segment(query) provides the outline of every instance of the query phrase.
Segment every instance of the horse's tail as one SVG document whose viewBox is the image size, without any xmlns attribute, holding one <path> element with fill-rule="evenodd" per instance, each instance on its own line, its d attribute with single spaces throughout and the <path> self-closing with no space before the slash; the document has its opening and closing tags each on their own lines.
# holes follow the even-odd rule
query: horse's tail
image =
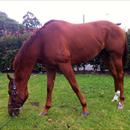
<svg viewBox="0 0 130 130">
<path fill-rule="evenodd" d="M 123 61 L 124 67 L 127 62 L 128 54 L 128 45 L 127 38 L 127 34 L 125 34 L 125 45 L 123 57 Z"/>
</svg>

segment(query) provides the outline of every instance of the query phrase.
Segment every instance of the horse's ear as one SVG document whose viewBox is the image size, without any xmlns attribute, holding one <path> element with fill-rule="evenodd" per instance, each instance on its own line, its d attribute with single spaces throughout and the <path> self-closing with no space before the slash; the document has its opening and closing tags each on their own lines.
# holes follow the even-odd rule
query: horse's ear
<svg viewBox="0 0 130 130">
<path fill-rule="evenodd" d="M 7 73 L 7 77 L 10 81 L 14 79 L 8 74 Z"/>
</svg>

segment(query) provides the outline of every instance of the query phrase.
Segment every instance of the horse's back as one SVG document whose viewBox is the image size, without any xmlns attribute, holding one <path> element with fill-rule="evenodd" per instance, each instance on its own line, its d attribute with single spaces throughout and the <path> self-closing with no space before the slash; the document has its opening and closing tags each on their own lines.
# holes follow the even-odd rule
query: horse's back
<svg viewBox="0 0 130 130">
<path fill-rule="evenodd" d="M 43 26 L 43 31 L 44 45 L 46 49 L 44 50 L 48 56 L 59 59 L 59 61 L 65 59 L 71 59 L 71 62 L 74 63 L 81 62 L 89 60 L 93 58 L 100 52 L 104 49 L 108 51 L 114 51 L 118 53 L 122 50 L 122 54 L 123 53 L 123 49 L 124 45 L 125 37 L 124 33 L 121 28 L 116 25 L 116 24 L 106 21 L 101 21 L 91 22 L 84 24 L 74 24 L 63 21 L 55 20 L 54 20 L 45 24 L 44 28 Z M 48 53 L 48 49 L 50 50 Z"/>
</svg>

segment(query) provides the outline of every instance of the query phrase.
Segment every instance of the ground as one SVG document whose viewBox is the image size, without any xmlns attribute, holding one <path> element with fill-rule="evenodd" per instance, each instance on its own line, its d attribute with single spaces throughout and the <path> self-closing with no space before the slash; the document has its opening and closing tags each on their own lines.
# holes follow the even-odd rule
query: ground
<svg viewBox="0 0 130 130">
<path fill-rule="evenodd" d="M 116 102 L 112 103 L 111 101 L 114 94 L 114 85 L 112 77 L 108 75 L 86 74 L 81 74 L 75 75 L 82 91 L 86 98 L 90 114 L 89 116 L 85 118 L 80 115 L 81 110 L 81 106 L 78 99 L 72 90 L 64 76 L 58 74 L 56 79 L 55 86 L 53 93 L 53 105 L 46 117 L 41 117 L 38 115 L 42 110 L 45 103 L 46 95 L 46 74 L 43 75 L 41 74 L 32 75 L 29 81 L 29 97 L 27 101 L 22 109 L 21 114 L 16 118 L 12 118 L 8 116 L 7 109 L 8 98 L 7 87 L 8 81 L 5 74 L 0 74 L 0 130 L 129 130 L 130 120 L 130 76 L 126 75 L 125 78 L 125 94 L 126 98 L 124 110 L 118 110 Z"/>
</svg>

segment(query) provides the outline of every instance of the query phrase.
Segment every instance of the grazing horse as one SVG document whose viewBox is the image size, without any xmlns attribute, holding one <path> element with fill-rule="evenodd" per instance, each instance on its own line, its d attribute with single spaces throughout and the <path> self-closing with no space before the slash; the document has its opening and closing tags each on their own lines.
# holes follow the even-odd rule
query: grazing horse
<svg viewBox="0 0 130 130">
<path fill-rule="evenodd" d="M 115 87 L 115 91 L 120 91 L 120 103 L 122 109 L 124 105 L 124 90 L 123 83 L 124 73 L 123 68 L 127 51 L 126 36 L 125 32 L 119 27 L 115 24 L 107 21 L 98 21 L 81 24 L 74 24 L 63 21 L 57 20 L 52 20 L 48 22 L 33 35 L 24 43 L 15 57 L 13 64 L 14 68 L 14 78 L 12 78 L 8 75 L 9 81 L 10 79 L 9 86 L 9 92 L 8 111 L 11 116 L 17 116 L 19 113 L 21 107 L 22 107 L 28 96 L 28 89 L 27 84 L 31 74 L 34 65 L 38 62 L 45 66 L 47 70 L 47 94 L 46 103 L 43 111 L 40 115 L 47 115 L 48 111 L 52 104 L 52 92 L 54 84 L 56 74 L 56 70 L 59 69 L 64 75 L 69 82 L 73 90 L 79 99 L 82 106 L 82 115 L 87 116 L 88 114 L 88 110 L 86 100 L 80 90 L 79 86 L 76 81 L 74 72 L 72 66 L 73 64 L 77 64 L 88 61 L 88 60 L 92 59 L 100 53 L 104 53 L 104 60 L 108 67 L 114 79 Z"/>
</svg>

